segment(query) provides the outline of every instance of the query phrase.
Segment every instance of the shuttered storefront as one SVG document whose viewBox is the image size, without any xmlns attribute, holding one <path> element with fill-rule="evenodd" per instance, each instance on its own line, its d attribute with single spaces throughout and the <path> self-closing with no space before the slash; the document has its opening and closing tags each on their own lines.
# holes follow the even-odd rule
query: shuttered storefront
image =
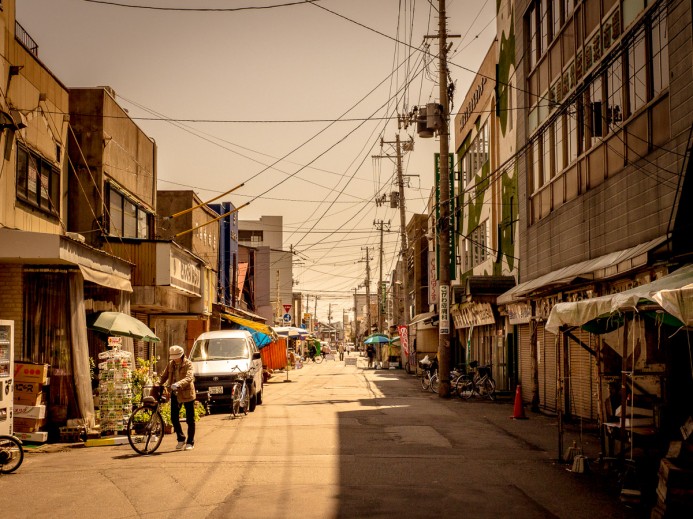
<svg viewBox="0 0 693 519">
<path fill-rule="evenodd" d="M 573 416 L 589 419 L 597 419 L 597 372 L 594 357 L 583 347 L 571 338 L 568 337 L 570 369 L 569 375 L 570 379 L 569 397 L 571 404 L 571 412 Z M 580 341 L 594 350 L 594 346 L 591 334 L 585 331 L 578 329 L 572 333 Z"/>
<path fill-rule="evenodd" d="M 556 412 L 557 365 L 556 344 L 556 335 L 545 331 L 544 327 L 544 323 L 538 323 L 537 328 L 538 373 L 539 375 L 539 404 L 542 408 Z"/>
<path fill-rule="evenodd" d="M 531 348 L 531 337 L 530 324 L 522 324 L 517 325 L 518 337 L 518 355 L 519 377 L 519 382 L 521 386 L 522 398 L 524 402 L 531 402 L 532 398 L 532 371 Z"/>
</svg>

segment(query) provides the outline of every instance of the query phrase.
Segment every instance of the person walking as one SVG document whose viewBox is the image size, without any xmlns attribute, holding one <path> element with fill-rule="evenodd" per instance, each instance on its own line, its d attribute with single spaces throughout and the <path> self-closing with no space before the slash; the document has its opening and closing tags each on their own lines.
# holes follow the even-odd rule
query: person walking
<svg viewBox="0 0 693 519">
<path fill-rule="evenodd" d="M 344 345 L 343 343 L 339 343 L 338 348 L 340 361 L 343 361 L 344 359 Z"/>
<path fill-rule="evenodd" d="M 183 348 L 177 345 L 169 347 L 169 361 L 161 376 L 161 386 L 169 382 L 171 390 L 171 421 L 178 440 L 175 450 L 193 450 L 195 433 L 195 414 L 194 410 L 196 394 L 194 383 L 193 363 L 185 357 Z M 179 413 L 182 405 L 185 409 L 187 428 L 187 440 L 183 433 Z"/>
<path fill-rule="evenodd" d="M 368 368 L 372 368 L 375 355 L 375 349 L 373 345 L 372 344 L 368 344 L 366 348 L 366 352 L 368 359 Z"/>
</svg>

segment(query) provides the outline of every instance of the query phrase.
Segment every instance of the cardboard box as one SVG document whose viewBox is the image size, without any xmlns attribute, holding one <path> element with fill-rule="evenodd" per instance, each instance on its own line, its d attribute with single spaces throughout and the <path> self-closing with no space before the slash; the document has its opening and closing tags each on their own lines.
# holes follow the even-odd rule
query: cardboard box
<svg viewBox="0 0 693 519">
<path fill-rule="evenodd" d="M 48 364 L 15 363 L 14 370 L 14 376 L 15 382 L 37 382 L 45 384 L 47 381 L 49 366 Z"/>
<path fill-rule="evenodd" d="M 46 421 L 45 419 L 41 419 L 21 418 L 15 417 L 13 423 L 14 430 L 17 432 L 21 432 L 30 433 L 37 432 L 44 426 Z"/>
<path fill-rule="evenodd" d="M 14 393 L 13 401 L 15 406 L 19 405 L 24 406 L 38 406 L 43 405 L 45 401 L 43 393 L 34 394 L 32 393 L 18 393 Z"/>
<path fill-rule="evenodd" d="M 48 432 L 44 432 L 38 431 L 40 432 L 29 433 L 19 432 L 15 431 L 15 436 L 21 440 L 26 442 L 43 443 L 48 440 Z"/>
<path fill-rule="evenodd" d="M 20 405 L 14 404 L 14 415 L 15 419 L 19 418 L 42 419 L 46 417 L 46 405 L 31 406 L 25 405 Z"/>
</svg>

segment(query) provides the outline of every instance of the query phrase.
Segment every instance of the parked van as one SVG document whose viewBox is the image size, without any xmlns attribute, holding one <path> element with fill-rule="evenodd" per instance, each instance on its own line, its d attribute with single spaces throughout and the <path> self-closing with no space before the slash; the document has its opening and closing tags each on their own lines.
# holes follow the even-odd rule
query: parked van
<svg viewBox="0 0 693 519">
<path fill-rule="evenodd" d="M 230 406 L 232 401 L 232 390 L 233 382 L 240 372 L 247 372 L 252 366 L 254 370 L 253 377 L 248 380 L 250 395 L 249 411 L 254 411 L 256 406 L 262 403 L 263 391 L 263 379 L 261 354 L 251 334 L 244 330 L 221 330 L 203 333 L 196 339 L 190 354 L 195 376 L 195 386 L 197 391 L 207 391 L 209 398 L 209 405 L 214 406 L 225 405 Z"/>
</svg>

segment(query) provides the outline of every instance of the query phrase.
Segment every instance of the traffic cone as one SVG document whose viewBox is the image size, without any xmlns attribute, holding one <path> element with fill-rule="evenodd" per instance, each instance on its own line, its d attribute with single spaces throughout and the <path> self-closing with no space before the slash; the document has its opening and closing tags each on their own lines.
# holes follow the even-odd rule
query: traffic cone
<svg viewBox="0 0 693 519">
<path fill-rule="evenodd" d="M 509 418 L 516 419 L 528 419 L 525 415 L 524 408 L 522 403 L 521 390 L 521 386 L 518 384 L 516 388 L 516 392 L 514 404 L 514 415 Z"/>
</svg>

